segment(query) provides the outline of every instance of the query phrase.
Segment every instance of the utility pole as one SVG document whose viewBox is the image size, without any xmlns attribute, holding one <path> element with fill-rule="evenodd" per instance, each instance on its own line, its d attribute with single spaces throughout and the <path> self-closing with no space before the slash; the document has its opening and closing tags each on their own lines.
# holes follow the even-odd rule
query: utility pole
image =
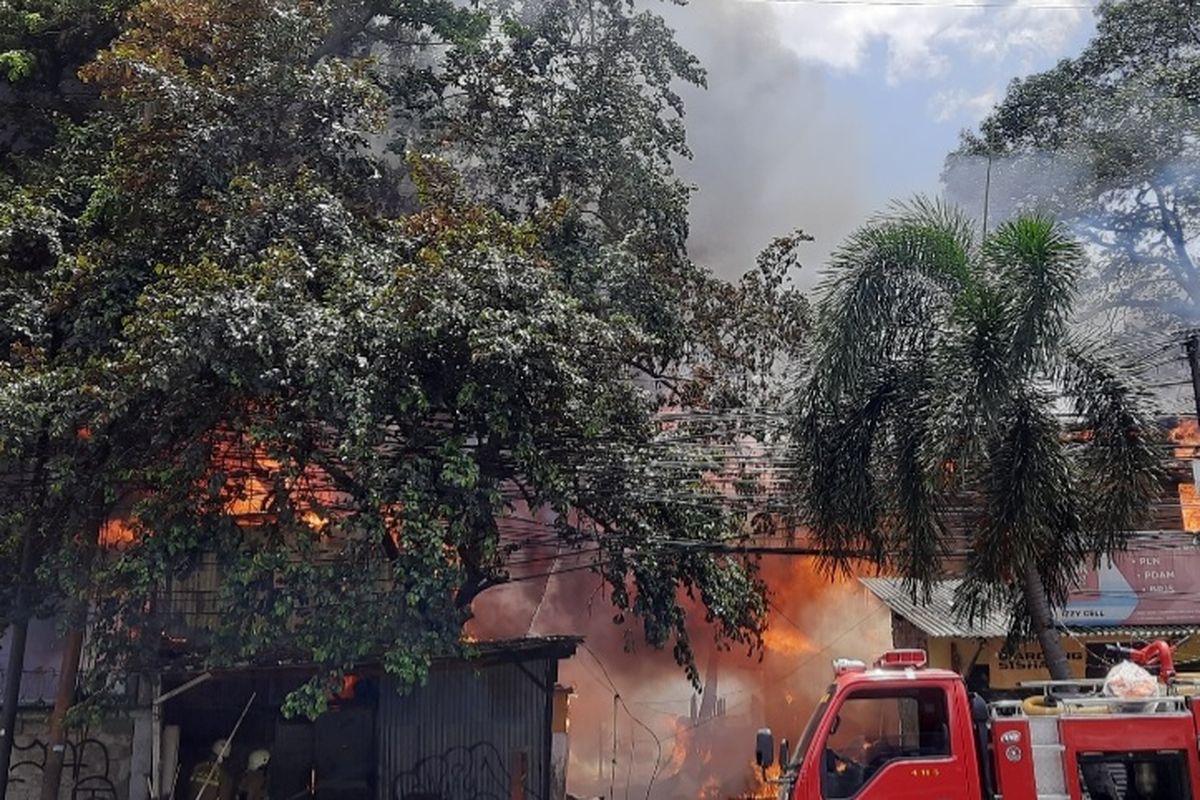
<svg viewBox="0 0 1200 800">
<path fill-rule="evenodd" d="M 613 717 L 611 766 L 610 777 L 609 796 L 608 800 L 615 800 L 615 777 L 617 768 L 618 736 L 618 704 L 620 700 L 619 694 L 614 694 L 613 699 Z"/>
<path fill-rule="evenodd" d="M 73 705 L 84 636 L 83 626 L 86 622 L 86 607 L 80 620 L 78 610 L 73 610 L 71 625 L 65 643 L 54 708 L 50 718 L 49 745 L 43 770 L 43 777 L 40 796 L 42 800 L 57 800 L 61 783 L 61 775 L 65 760 L 67 732 L 66 724 L 68 712 Z"/>
<path fill-rule="evenodd" d="M 988 227 L 988 219 L 989 215 L 991 182 L 993 162 L 993 155 L 989 149 L 987 157 L 982 217 L 982 234 L 986 238 Z"/>
<path fill-rule="evenodd" d="M 1186 341 L 1186 350 L 1192 382 L 1194 400 L 1197 412 L 1198 420 L 1200 420 L 1200 332 L 1191 332 Z"/>
<path fill-rule="evenodd" d="M 1193 395 L 1197 413 L 1197 424 L 1200 425 L 1200 332 L 1192 331 L 1186 341 L 1186 352 L 1192 381 Z M 1196 458 L 1200 453 L 1194 448 L 1192 454 L 1192 463 L 1193 483 L 1200 488 L 1200 458 Z"/>
</svg>

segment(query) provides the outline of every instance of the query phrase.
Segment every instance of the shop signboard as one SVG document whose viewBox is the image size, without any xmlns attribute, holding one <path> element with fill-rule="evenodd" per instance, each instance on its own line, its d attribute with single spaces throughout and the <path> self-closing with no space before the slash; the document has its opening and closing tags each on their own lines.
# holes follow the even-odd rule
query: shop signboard
<svg viewBox="0 0 1200 800">
<path fill-rule="evenodd" d="M 1143 626 L 1196 624 L 1200 622 L 1200 550 L 1137 550 L 1120 553 L 1085 572 L 1079 585 L 1059 614 L 1059 621 L 1071 628 L 1129 625 Z"/>
</svg>

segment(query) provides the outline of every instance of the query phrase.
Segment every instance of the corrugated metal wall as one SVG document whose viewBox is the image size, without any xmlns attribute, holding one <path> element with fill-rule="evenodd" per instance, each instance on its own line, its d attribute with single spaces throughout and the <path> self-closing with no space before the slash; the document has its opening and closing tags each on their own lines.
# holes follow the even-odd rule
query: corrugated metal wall
<svg viewBox="0 0 1200 800">
<path fill-rule="evenodd" d="M 426 687 L 402 697 L 389 677 L 381 687 L 377 729 L 379 756 L 378 800 L 511 800 L 514 778 L 524 767 L 524 797 L 530 800 L 549 800 L 552 694 L 557 675 L 557 661 L 551 658 L 520 663 L 447 667 L 434 670 Z"/>
</svg>

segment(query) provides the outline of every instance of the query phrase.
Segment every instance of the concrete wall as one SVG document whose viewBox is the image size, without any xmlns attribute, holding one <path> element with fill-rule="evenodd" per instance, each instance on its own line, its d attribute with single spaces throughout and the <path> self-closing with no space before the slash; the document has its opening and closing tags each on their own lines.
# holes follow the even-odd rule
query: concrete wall
<svg viewBox="0 0 1200 800">
<path fill-rule="evenodd" d="M 148 728 L 140 718 L 149 712 L 113 714 L 92 728 L 72 732 L 67 746 L 60 793 L 61 800 L 143 800 L 146 796 L 144 774 L 131 780 L 134 761 L 144 760 L 142 741 Z M 37 800 L 40 794 L 43 769 L 47 754 L 48 722 L 49 711 L 44 710 L 23 711 L 18 719 L 7 796 L 11 800 Z M 135 727 L 142 735 L 135 738 Z"/>
</svg>

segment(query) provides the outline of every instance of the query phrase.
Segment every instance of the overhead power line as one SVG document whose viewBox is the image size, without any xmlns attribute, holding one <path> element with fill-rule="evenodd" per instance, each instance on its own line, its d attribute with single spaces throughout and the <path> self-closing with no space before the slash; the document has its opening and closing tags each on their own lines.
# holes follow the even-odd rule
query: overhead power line
<svg viewBox="0 0 1200 800">
<path fill-rule="evenodd" d="M 646 791 L 646 800 L 651 797 L 653 787 L 661 769 L 663 753 L 662 746 L 662 739 L 643 721 L 630 710 L 603 662 L 595 652 L 584 642 L 580 642 L 580 647 L 589 654 L 599 667 L 613 694 L 614 708 L 618 702 L 630 719 L 648 733 L 656 743 L 657 751 L 655 766 Z M 615 714 L 614 716 L 614 738 L 616 735 Z"/>
</svg>

